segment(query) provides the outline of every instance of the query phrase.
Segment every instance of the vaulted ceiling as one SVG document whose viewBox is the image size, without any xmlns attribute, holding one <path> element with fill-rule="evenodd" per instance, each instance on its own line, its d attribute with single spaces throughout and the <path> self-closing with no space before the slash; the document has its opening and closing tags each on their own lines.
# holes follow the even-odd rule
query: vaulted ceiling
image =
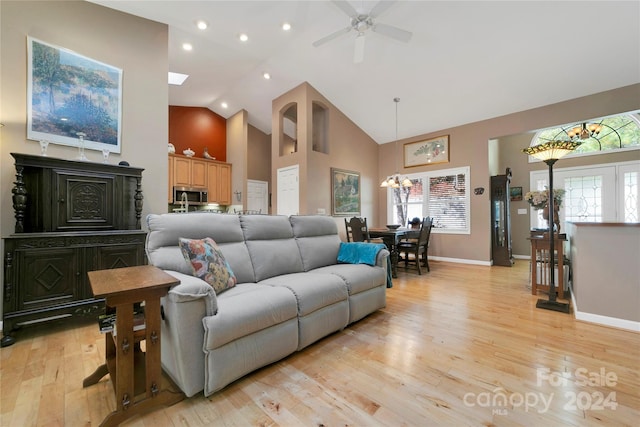
<svg viewBox="0 0 640 427">
<path fill-rule="evenodd" d="M 241 109 L 247 110 L 251 124 L 266 133 L 271 133 L 271 101 L 301 83 L 307 81 L 378 143 L 394 141 L 396 129 L 394 97 L 398 97 L 398 138 L 404 138 L 533 108 L 640 82 L 640 1 L 396 1 L 378 15 L 373 22 L 394 26 L 412 33 L 411 39 L 406 43 L 384 35 L 383 27 L 365 30 L 364 59 L 354 64 L 357 30 L 349 31 L 315 48 L 312 43 L 351 25 L 344 6 L 331 1 L 128 1 L 96 0 L 92 2 L 166 24 L 169 28 L 169 70 L 190 75 L 182 86 L 169 86 L 170 105 L 207 107 L 226 119 Z M 350 5 L 361 15 L 377 7 L 378 1 L 350 1 Z M 198 19 L 209 23 L 205 31 L 195 27 Z M 247 33 L 249 41 L 239 42 L 239 33 Z M 283 22 L 291 23 L 291 31 L 282 31 Z M 182 50 L 183 43 L 191 43 L 193 51 Z M 262 76 L 266 71 L 272 76 L 268 81 Z"/>
</svg>

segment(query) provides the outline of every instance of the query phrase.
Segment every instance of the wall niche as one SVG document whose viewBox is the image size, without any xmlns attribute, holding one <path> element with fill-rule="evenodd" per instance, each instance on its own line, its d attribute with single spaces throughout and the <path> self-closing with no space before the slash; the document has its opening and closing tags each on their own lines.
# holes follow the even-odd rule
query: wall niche
<svg viewBox="0 0 640 427">
<path fill-rule="evenodd" d="M 314 101 L 312 104 L 312 147 L 313 151 L 322 153 L 329 154 L 328 140 L 327 136 L 328 132 L 328 116 L 329 112 L 328 108 L 319 103 Z"/>
<path fill-rule="evenodd" d="M 281 129 L 279 147 L 279 152 L 280 156 L 296 153 L 298 150 L 298 112 L 297 103 L 292 103 L 284 109 L 281 115 Z"/>
</svg>

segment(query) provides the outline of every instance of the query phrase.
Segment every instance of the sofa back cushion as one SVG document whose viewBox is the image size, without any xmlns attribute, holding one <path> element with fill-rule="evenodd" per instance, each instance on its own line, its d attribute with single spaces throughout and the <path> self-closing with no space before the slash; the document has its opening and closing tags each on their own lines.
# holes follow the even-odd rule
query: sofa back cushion
<svg viewBox="0 0 640 427">
<path fill-rule="evenodd" d="M 147 235 L 146 250 L 149 263 L 163 269 L 176 271 L 186 274 L 193 274 L 191 266 L 185 260 L 180 250 L 179 243 L 179 238 L 196 239 L 202 239 L 208 237 L 214 239 L 237 278 L 238 283 L 255 282 L 255 277 L 249 253 L 245 244 L 243 234 L 238 216 L 203 212 L 193 212 L 195 213 L 163 214 L 151 214 L 147 216 L 147 223 L 149 231 Z"/>
<path fill-rule="evenodd" d="M 303 272 L 303 265 L 299 250 L 293 235 L 291 224 L 287 216 L 251 215 L 239 215 L 240 222 L 255 274 L 255 280 L 260 281 L 278 275 Z"/>
<path fill-rule="evenodd" d="M 290 221 L 302 259 L 304 271 L 308 271 L 317 268 L 335 264 L 337 263 L 337 257 L 341 241 L 338 234 L 337 226 L 334 219 L 327 216 L 309 215 L 307 216 L 291 216 Z"/>
</svg>

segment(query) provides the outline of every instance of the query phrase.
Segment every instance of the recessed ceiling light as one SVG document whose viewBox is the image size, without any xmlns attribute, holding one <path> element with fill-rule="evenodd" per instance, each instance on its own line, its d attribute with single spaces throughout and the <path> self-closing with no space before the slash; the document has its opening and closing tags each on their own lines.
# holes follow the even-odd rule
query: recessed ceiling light
<svg viewBox="0 0 640 427">
<path fill-rule="evenodd" d="M 207 29 L 208 28 L 208 24 L 206 21 L 202 20 L 198 20 L 196 23 L 198 29 L 203 30 Z"/>
<path fill-rule="evenodd" d="M 268 72 L 264 72 L 263 75 L 264 78 L 268 80 L 269 79 L 271 78 L 270 74 Z"/>
<path fill-rule="evenodd" d="M 227 107 L 228 109 L 228 104 L 226 102 L 222 102 L 221 105 L 221 107 L 226 109 Z"/>
<path fill-rule="evenodd" d="M 193 46 L 189 43 L 183 43 L 182 48 L 186 51 L 191 51 L 193 50 Z"/>
<path fill-rule="evenodd" d="M 244 33 L 241 33 L 240 35 L 239 33 L 239 37 L 240 41 L 244 42 L 248 41 L 248 35 Z"/>
<path fill-rule="evenodd" d="M 282 24 L 282 29 L 285 31 L 289 31 L 291 28 L 291 24 L 287 22 L 286 22 Z"/>
<path fill-rule="evenodd" d="M 168 74 L 168 83 L 172 85 L 182 85 L 184 82 L 189 76 L 185 74 L 170 72 Z"/>
</svg>

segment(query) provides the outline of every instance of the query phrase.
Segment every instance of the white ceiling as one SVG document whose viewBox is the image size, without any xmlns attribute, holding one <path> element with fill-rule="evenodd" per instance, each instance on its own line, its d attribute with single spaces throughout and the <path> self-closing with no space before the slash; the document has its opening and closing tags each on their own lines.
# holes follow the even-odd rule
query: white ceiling
<svg viewBox="0 0 640 427">
<path fill-rule="evenodd" d="M 400 139 L 533 108 L 640 82 L 640 1 L 584 1 L 398 1 L 378 17 L 377 21 L 413 32 L 413 38 L 406 44 L 370 31 L 366 33 L 364 61 L 354 65 L 353 56 L 356 33 L 352 31 L 318 47 L 312 47 L 313 42 L 349 25 L 349 17 L 331 1 L 128 1 L 94 0 L 99 4 L 169 25 L 169 70 L 190 75 L 183 86 L 169 86 L 170 105 L 207 107 L 227 119 L 241 109 L 248 110 L 250 124 L 267 133 L 271 133 L 271 100 L 307 81 L 378 143 L 394 141 L 396 129 L 394 96 L 401 98 L 398 108 L 398 135 Z M 350 1 L 357 12 L 368 13 L 378 1 Z M 210 27 L 204 31 L 196 29 L 195 22 L 200 19 L 207 21 Z M 245 31 L 251 38 L 242 44 L 236 36 Z M 280 30 L 285 20 L 294 26 L 288 33 Z M 193 51 L 187 52 L 180 48 L 185 41 L 193 44 Z M 272 75 L 270 81 L 261 77 L 265 70 Z M 222 101 L 228 102 L 228 110 L 221 107 Z"/>
</svg>

